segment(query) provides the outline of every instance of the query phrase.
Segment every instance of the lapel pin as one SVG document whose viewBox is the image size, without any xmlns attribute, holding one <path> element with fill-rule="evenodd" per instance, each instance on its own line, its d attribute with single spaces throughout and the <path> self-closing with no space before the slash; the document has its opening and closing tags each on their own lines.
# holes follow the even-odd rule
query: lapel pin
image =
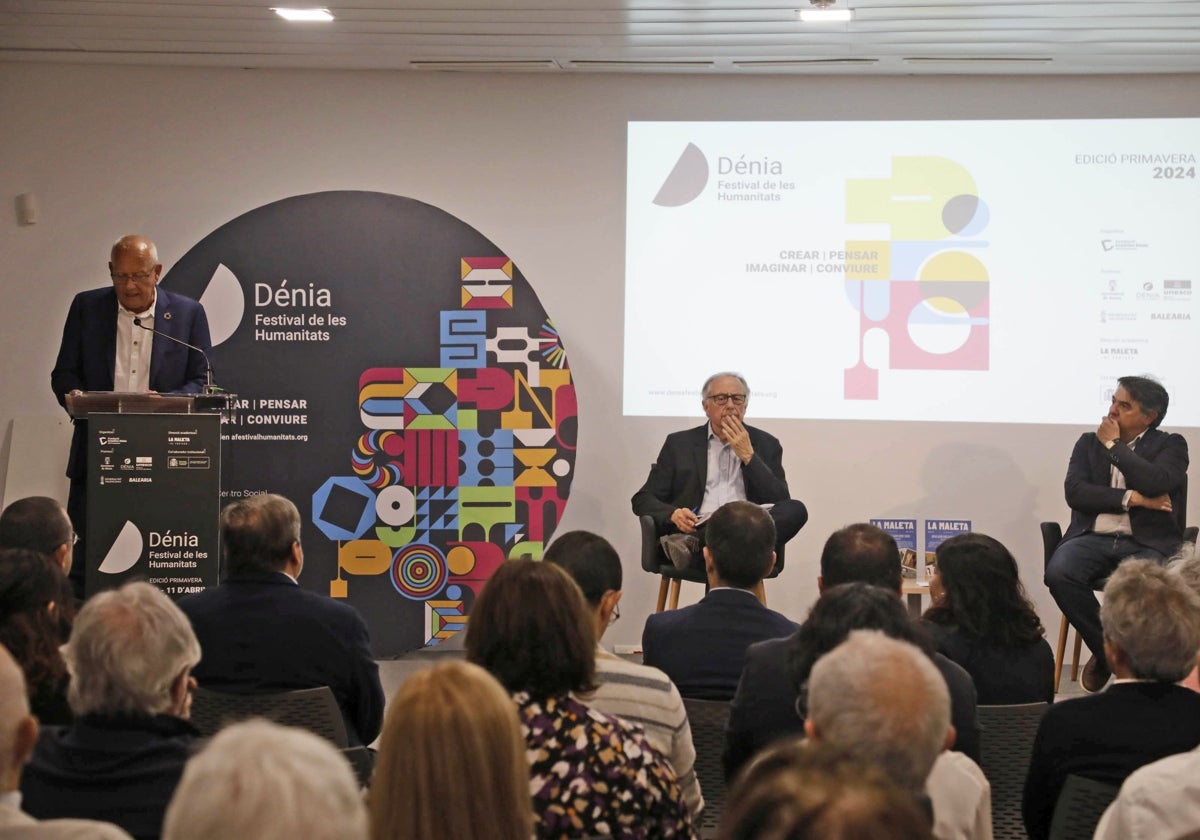
<svg viewBox="0 0 1200 840">
<path fill-rule="evenodd" d="M 171 311 L 168 311 L 163 314 L 164 320 L 170 320 L 171 318 Z"/>
</svg>

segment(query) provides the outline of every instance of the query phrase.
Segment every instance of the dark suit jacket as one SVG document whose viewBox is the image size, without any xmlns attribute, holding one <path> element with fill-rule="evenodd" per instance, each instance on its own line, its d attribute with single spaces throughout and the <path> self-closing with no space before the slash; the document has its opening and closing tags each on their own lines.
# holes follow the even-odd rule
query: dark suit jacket
<svg viewBox="0 0 1200 840">
<path fill-rule="evenodd" d="M 723 761 L 727 779 L 731 780 L 739 769 L 764 747 L 780 738 L 804 735 L 804 719 L 797 710 L 797 692 L 787 673 L 787 654 L 793 640 L 790 636 L 755 643 L 748 648 L 727 725 Z M 957 736 L 953 749 L 964 753 L 978 763 L 980 759 L 979 730 L 975 687 L 968 673 L 955 663 L 940 654 L 934 654 L 931 658 L 947 683 L 951 702 L 951 722 L 956 728 Z"/>
<path fill-rule="evenodd" d="M 660 535 L 678 530 L 670 521 L 671 514 L 679 507 L 697 509 L 703 500 L 707 475 L 708 423 L 701 426 L 668 435 L 644 485 L 631 498 L 633 511 L 637 516 L 652 515 Z M 776 438 L 757 428 L 746 426 L 755 455 L 748 465 L 741 466 L 748 501 L 758 504 L 783 502 L 790 497 L 782 462 L 782 446 Z"/>
<path fill-rule="evenodd" d="M 283 573 L 244 573 L 230 576 L 219 586 L 179 599 L 178 605 L 190 620 L 202 649 L 202 659 L 192 673 L 203 687 L 234 693 L 268 693 L 327 685 L 332 689 L 345 719 L 351 744 L 368 744 L 379 734 L 385 701 L 377 665 L 371 653 L 366 623 L 351 605 L 304 589 Z"/>
<path fill-rule="evenodd" d="M 77 294 L 71 304 L 65 324 L 59 352 L 51 377 L 52 389 L 60 404 L 65 406 L 65 395 L 76 389 L 87 391 L 109 391 L 113 390 L 116 346 L 117 299 L 115 289 L 110 286 Z M 206 382 L 206 366 L 202 355 L 175 342 L 156 336 L 153 340 L 149 384 L 150 389 L 162 393 L 199 393 Z M 154 324 L 156 330 L 201 348 L 211 356 L 210 334 L 204 310 L 197 301 L 167 291 L 159 285 L 156 295 Z M 82 479 L 86 471 L 86 423 L 75 424 L 67 475 L 73 479 Z"/>
<path fill-rule="evenodd" d="M 118 825 L 136 838 L 157 838 L 161 833 L 164 815 L 188 759 L 204 743 L 189 723 L 173 716 L 97 715 L 81 716 L 69 727 L 47 727 L 42 730 L 30 761 L 21 777 L 22 809 L 38 819 L 73 818 L 100 820 Z"/>
<path fill-rule="evenodd" d="M 1111 487 L 1111 466 L 1115 465 L 1123 473 L 1127 489 L 1135 490 L 1148 497 L 1170 494 L 1174 511 L 1170 513 L 1138 507 L 1129 510 L 1133 539 L 1170 557 L 1180 546 L 1185 510 L 1186 475 L 1189 461 L 1186 440 L 1180 435 L 1149 428 L 1133 450 L 1120 441 L 1110 450 L 1106 449 L 1093 432 L 1083 434 L 1073 449 L 1065 481 L 1066 500 L 1072 511 L 1071 522 L 1064 539 L 1069 539 L 1089 531 L 1094 526 L 1098 513 L 1123 513 L 1121 502 L 1126 491 Z"/>
<path fill-rule="evenodd" d="M 1103 692 L 1050 705 L 1043 717 L 1034 740 L 1023 800 L 1024 821 L 1031 840 L 1047 838 L 1055 805 L 1067 775 L 1072 774 L 1119 786 L 1131 772 L 1150 762 L 1195 748 L 1200 742 L 1200 694 L 1172 683 L 1116 683 Z"/>
<path fill-rule="evenodd" d="M 735 695 L 747 648 L 753 643 L 790 635 L 797 629 L 797 625 L 781 614 L 766 608 L 752 593 L 742 590 L 722 588 L 710 591 L 699 603 L 683 608 L 650 615 L 645 624 L 642 641 L 644 664 L 664 670 L 683 696 L 704 699 L 729 700 Z"/>
</svg>

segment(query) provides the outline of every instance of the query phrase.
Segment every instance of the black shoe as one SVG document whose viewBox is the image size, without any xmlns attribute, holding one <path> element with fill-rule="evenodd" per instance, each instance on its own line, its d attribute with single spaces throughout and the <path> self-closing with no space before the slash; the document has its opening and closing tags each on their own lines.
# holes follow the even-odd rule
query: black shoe
<svg viewBox="0 0 1200 840">
<path fill-rule="evenodd" d="M 1111 677 L 1111 672 L 1106 664 L 1093 655 L 1084 666 L 1080 679 L 1080 684 L 1086 693 L 1096 693 L 1103 689 Z"/>
<path fill-rule="evenodd" d="M 660 538 L 660 544 L 665 554 L 675 567 L 680 570 L 686 570 L 691 566 L 695 557 L 699 555 L 700 549 L 699 539 L 693 535 L 678 533 L 664 536 Z"/>
</svg>

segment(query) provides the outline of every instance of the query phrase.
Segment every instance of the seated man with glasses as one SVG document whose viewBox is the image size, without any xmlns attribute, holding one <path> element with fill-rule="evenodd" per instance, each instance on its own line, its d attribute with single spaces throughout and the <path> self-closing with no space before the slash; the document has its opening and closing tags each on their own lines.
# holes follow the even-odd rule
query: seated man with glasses
<svg viewBox="0 0 1200 840">
<path fill-rule="evenodd" d="M 113 285 L 76 294 L 68 312 L 58 356 L 51 377 L 52 391 L 65 408 L 67 395 L 90 391 L 199 393 L 205 384 L 207 365 L 204 354 L 211 356 L 211 343 L 207 318 L 200 302 L 157 288 L 162 269 L 154 243 L 143 236 L 130 235 L 120 238 L 112 247 L 108 270 Z M 86 557 L 83 542 L 86 538 L 86 422 L 76 422 L 67 469 L 71 482 L 67 510 L 80 542 L 76 550 L 81 560 Z M 84 562 L 72 566 L 71 581 L 77 597 L 83 596 Z"/>
<path fill-rule="evenodd" d="M 644 485 L 631 497 L 634 514 L 653 516 L 666 554 L 677 567 L 702 569 L 703 525 L 709 515 L 729 501 L 748 501 L 769 507 L 776 530 L 776 554 L 805 524 L 809 515 L 803 502 L 791 499 L 782 463 L 782 446 L 776 438 L 759 429 L 742 424 L 750 389 L 739 373 L 723 372 L 710 376 L 702 388 L 702 407 L 709 421 L 705 425 L 668 435 Z"/>
</svg>

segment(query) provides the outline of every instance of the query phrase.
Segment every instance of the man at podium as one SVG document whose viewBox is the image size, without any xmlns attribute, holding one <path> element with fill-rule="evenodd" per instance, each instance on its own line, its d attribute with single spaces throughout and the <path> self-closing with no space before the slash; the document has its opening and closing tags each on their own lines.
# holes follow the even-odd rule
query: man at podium
<svg viewBox="0 0 1200 840">
<path fill-rule="evenodd" d="M 157 288 L 162 269 L 154 243 L 142 235 L 126 235 L 113 244 L 108 265 L 112 285 L 76 294 L 68 312 L 58 356 L 51 377 L 52 391 L 65 408 L 67 395 L 90 391 L 200 393 L 205 383 L 211 344 L 207 318 L 200 302 Z M 75 550 L 80 562 L 73 564 L 70 579 L 77 598 L 83 597 L 86 526 L 86 422 L 76 421 L 66 473 L 71 482 L 67 510 L 80 541 Z"/>
</svg>

